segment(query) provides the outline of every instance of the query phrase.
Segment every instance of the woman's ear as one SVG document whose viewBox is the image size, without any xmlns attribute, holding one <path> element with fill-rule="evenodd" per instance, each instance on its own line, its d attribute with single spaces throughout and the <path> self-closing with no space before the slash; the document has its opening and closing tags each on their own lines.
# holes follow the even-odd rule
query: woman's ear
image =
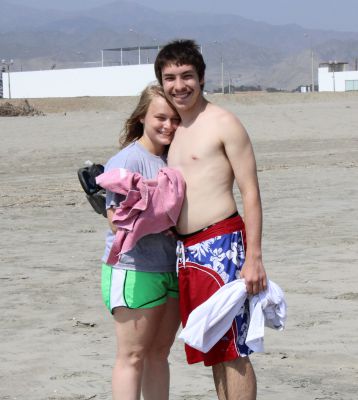
<svg viewBox="0 0 358 400">
<path fill-rule="evenodd" d="M 144 118 L 142 118 L 139 120 L 141 124 L 144 124 Z"/>
</svg>

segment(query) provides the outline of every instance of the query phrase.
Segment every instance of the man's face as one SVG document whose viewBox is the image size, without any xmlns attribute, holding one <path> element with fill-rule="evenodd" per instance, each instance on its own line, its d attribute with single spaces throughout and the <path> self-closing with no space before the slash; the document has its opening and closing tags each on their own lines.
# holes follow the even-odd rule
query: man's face
<svg viewBox="0 0 358 400">
<path fill-rule="evenodd" d="M 167 98 L 179 112 L 191 109 L 201 97 L 201 89 L 200 85 L 204 82 L 200 81 L 195 67 L 191 65 L 182 65 L 178 66 L 174 64 L 167 64 L 162 70 L 162 82 L 164 91 Z"/>
</svg>

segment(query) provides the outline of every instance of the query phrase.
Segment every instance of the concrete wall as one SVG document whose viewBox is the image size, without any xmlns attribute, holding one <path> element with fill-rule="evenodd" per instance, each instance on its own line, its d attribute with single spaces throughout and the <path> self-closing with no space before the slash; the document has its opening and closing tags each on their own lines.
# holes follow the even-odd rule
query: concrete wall
<svg viewBox="0 0 358 400">
<path fill-rule="evenodd" d="M 11 98 L 38 98 L 61 97 L 98 96 L 131 96 L 138 95 L 145 86 L 154 81 L 156 81 L 153 64 L 145 64 L 141 65 L 119 66 L 108 67 L 90 68 L 18 72 L 10 72 L 10 84 Z M 8 74 L 3 72 L 3 97 L 9 99 Z"/>
<path fill-rule="evenodd" d="M 323 67 L 318 69 L 318 76 L 319 92 L 328 91 L 344 92 L 345 90 L 347 80 L 358 80 L 358 71 L 329 72 L 327 67 Z"/>
</svg>

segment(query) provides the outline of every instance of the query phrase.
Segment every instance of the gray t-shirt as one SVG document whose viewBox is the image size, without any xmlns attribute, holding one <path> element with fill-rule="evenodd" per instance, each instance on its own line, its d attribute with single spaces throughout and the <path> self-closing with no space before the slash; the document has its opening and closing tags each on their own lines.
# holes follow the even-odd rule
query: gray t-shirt
<svg viewBox="0 0 358 400">
<path fill-rule="evenodd" d="M 138 241 L 132 250 L 122 255 L 119 262 L 115 266 L 116 268 L 149 272 L 174 272 L 176 269 L 176 240 L 171 236 L 167 236 L 163 233 L 146 235 Z M 105 166 L 105 172 L 115 168 L 124 168 L 133 172 L 137 172 L 147 179 L 153 179 L 157 176 L 158 170 L 166 166 L 166 161 L 165 157 L 156 156 L 149 152 L 138 142 L 134 142 L 126 147 L 109 160 Z M 117 206 L 125 197 L 106 190 L 106 207 Z M 106 244 L 103 261 L 106 262 L 115 237 L 112 231 L 108 230 L 106 237 Z"/>
</svg>

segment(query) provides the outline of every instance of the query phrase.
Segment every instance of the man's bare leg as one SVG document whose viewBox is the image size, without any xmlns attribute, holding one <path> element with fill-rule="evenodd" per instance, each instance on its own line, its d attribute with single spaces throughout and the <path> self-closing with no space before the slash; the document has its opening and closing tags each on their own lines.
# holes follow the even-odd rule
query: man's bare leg
<svg viewBox="0 0 358 400">
<path fill-rule="evenodd" d="M 213 372 L 214 380 L 219 400 L 255 400 L 257 390 L 255 373 L 248 357 L 240 357 L 238 359 L 213 366 Z"/>
<path fill-rule="evenodd" d="M 213 366 L 212 368 L 214 381 L 217 394 L 219 400 L 225 400 L 227 399 L 226 382 L 226 378 L 225 367 L 223 363 L 221 363 Z"/>
</svg>

